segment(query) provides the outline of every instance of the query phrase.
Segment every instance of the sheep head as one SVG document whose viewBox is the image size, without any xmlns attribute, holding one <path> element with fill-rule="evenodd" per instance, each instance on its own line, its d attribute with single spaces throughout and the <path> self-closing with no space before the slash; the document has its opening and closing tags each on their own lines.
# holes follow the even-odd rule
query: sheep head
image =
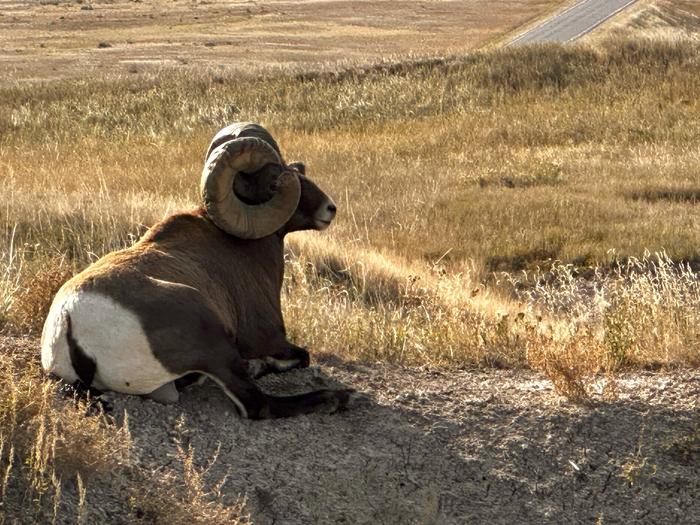
<svg viewBox="0 0 700 525">
<path fill-rule="evenodd" d="M 236 123 L 224 128 L 216 134 L 209 148 L 201 181 L 201 194 L 204 207 L 212 221 L 221 229 L 240 238 L 258 239 L 279 231 L 286 233 L 306 229 L 322 230 L 329 226 L 335 215 L 336 207 L 332 200 L 316 185 L 305 176 L 304 163 L 285 164 L 276 142 L 263 126 L 251 123 Z"/>
</svg>

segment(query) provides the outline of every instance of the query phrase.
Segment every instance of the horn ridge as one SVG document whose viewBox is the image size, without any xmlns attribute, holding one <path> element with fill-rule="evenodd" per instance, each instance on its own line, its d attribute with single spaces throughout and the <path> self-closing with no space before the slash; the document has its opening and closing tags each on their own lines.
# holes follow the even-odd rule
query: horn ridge
<svg viewBox="0 0 700 525">
<path fill-rule="evenodd" d="M 202 173 L 200 188 L 203 205 L 212 221 L 220 228 L 230 234 L 241 238 L 256 239 L 269 235 L 280 229 L 289 219 L 295 211 L 299 201 L 301 189 L 298 177 L 290 170 L 284 170 L 280 176 L 278 188 L 269 201 L 259 204 L 245 204 L 234 192 L 234 181 L 239 172 L 252 173 L 270 163 L 284 165 L 277 151 L 263 138 L 248 136 L 225 141 L 210 151 Z"/>
<path fill-rule="evenodd" d="M 259 124 L 251 122 L 236 122 L 221 129 L 214 137 L 211 142 L 206 155 L 205 162 L 215 149 L 227 141 L 238 138 L 253 137 L 258 138 L 264 141 L 273 148 L 282 160 L 281 152 L 277 143 L 268 130 Z"/>
</svg>

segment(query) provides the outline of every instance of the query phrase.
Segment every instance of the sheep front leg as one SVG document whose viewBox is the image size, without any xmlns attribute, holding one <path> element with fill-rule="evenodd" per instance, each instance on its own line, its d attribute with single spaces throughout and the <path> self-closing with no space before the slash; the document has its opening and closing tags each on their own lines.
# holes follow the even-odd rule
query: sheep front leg
<svg viewBox="0 0 700 525">
<path fill-rule="evenodd" d="M 253 381 L 248 372 L 243 370 L 237 366 L 230 366 L 208 374 L 224 391 L 237 407 L 242 416 L 251 419 L 262 419 L 288 417 L 312 413 L 322 413 L 331 414 L 346 408 L 351 396 L 354 391 L 350 389 L 330 390 L 319 390 L 292 396 L 277 396 L 269 395 L 261 391 Z"/>
<path fill-rule="evenodd" d="M 305 368 L 309 366 L 310 360 L 309 354 L 307 350 L 288 342 L 284 347 L 262 358 L 249 360 L 249 371 L 254 378 L 258 378 L 271 373 L 282 373 L 297 368 Z"/>
<path fill-rule="evenodd" d="M 179 392 L 174 381 L 166 383 L 166 384 L 155 390 L 146 396 L 147 397 L 159 403 L 164 404 L 173 404 L 179 402 Z"/>
</svg>

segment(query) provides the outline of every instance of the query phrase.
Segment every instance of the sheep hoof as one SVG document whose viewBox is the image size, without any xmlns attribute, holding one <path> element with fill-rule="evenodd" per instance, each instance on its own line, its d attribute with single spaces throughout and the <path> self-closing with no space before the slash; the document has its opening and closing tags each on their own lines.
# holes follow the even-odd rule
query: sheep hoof
<svg viewBox="0 0 700 525">
<path fill-rule="evenodd" d="M 350 408 L 359 408 L 363 406 L 368 406 L 372 404 L 372 398 L 365 393 L 357 392 L 352 389 L 346 404 L 345 409 Z"/>
<path fill-rule="evenodd" d="M 169 382 L 150 393 L 147 397 L 159 403 L 164 404 L 173 404 L 179 402 L 179 393 L 176 387 L 174 382 Z"/>
</svg>

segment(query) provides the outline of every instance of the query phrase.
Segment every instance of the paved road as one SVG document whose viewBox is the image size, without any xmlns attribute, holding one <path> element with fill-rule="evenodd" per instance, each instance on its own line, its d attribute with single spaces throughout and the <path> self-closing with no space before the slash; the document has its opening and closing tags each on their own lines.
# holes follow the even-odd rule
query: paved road
<svg viewBox="0 0 700 525">
<path fill-rule="evenodd" d="M 512 40 L 508 45 L 518 45 L 547 42 L 555 42 L 562 43 L 571 41 L 587 33 L 626 7 L 632 5 L 637 0 L 583 0 L 570 8 Z"/>
</svg>

